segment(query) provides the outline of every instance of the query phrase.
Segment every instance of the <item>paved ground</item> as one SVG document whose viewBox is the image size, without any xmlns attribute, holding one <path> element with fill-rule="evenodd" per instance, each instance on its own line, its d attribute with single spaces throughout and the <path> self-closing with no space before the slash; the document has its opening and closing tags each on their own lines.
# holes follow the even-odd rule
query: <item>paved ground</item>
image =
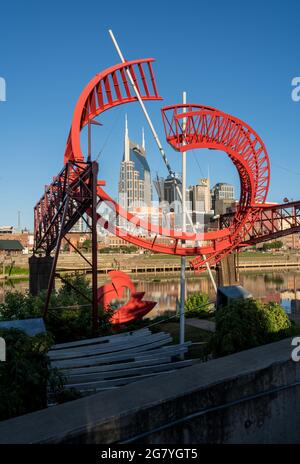
<svg viewBox="0 0 300 464">
<path fill-rule="evenodd" d="M 191 326 L 195 327 L 211 332 L 215 332 L 215 322 L 204 319 L 190 318 L 186 318 L 186 324 Z"/>
</svg>

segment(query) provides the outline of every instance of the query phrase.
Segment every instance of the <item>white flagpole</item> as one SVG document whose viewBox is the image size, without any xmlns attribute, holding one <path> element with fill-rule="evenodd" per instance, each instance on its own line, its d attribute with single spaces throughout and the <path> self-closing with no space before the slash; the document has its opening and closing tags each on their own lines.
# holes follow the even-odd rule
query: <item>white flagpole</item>
<svg viewBox="0 0 300 464">
<path fill-rule="evenodd" d="M 185 338 L 185 305 L 186 283 L 185 275 L 186 267 L 186 257 L 181 255 L 181 265 L 180 288 L 180 344 L 184 344 Z M 186 150 L 182 154 L 182 233 L 186 232 Z M 183 104 L 186 105 L 186 92 L 183 92 Z M 186 122 L 186 117 L 183 120 L 183 130 L 185 130 Z M 184 106 L 183 110 L 184 114 L 186 112 L 186 108 Z M 185 242 L 183 241 L 181 246 L 185 247 Z M 184 354 L 182 354 L 182 358 L 184 358 Z M 183 143 L 185 144 L 185 140 Z"/>
<path fill-rule="evenodd" d="M 132 76 L 129 69 L 127 67 L 126 72 L 130 82 L 138 100 L 148 123 L 151 131 L 159 149 L 169 173 L 175 182 L 176 190 L 179 198 L 182 202 L 182 194 L 173 171 L 172 170 L 165 153 L 156 131 L 143 101 L 135 84 Z M 125 59 L 114 35 L 111 29 L 109 29 L 109 34 L 120 58 L 122 63 L 126 63 Z M 216 293 L 217 291 L 217 287 L 210 268 L 209 264 L 205 263 L 207 269 L 213 286 Z M 195 233 L 195 229 L 193 224 L 191 215 L 185 209 L 185 215 L 188 219 Z M 204 254 L 203 256 L 204 260 L 205 258 Z"/>
</svg>

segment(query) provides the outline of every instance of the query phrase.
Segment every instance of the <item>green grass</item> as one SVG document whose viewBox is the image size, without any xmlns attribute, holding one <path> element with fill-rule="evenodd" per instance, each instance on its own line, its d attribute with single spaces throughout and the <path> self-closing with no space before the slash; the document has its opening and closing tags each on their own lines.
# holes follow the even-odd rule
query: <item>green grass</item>
<svg viewBox="0 0 300 464">
<path fill-rule="evenodd" d="M 4 285 L 8 286 L 9 284 L 13 285 L 24 282 L 29 282 L 28 276 L 21 277 L 17 276 L 9 276 L 11 277 L 6 277 L 6 279 L 0 280 L 0 285 Z"/>
<path fill-rule="evenodd" d="M 189 325 L 185 325 L 185 340 L 194 343 L 204 342 L 208 342 L 212 334 L 209 332 Z M 179 343 L 179 322 L 165 322 L 155 326 L 151 328 L 152 332 L 168 332 L 172 336 L 174 345 Z M 189 359 L 194 359 L 203 358 L 205 355 L 206 345 L 199 344 L 190 346 L 185 358 Z"/>
<path fill-rule="evenodd" d="M 259 260 L 260 259 L 266 260 L 267 258 L 279 260 L 284 259 L 285 261 L 288 255 L 289 254 L 285 254 L 274 252 L 276 253 L 268 252 L 264 252 L 266 253 L 252 251 L 250 252 L 243 252 L 239 254 L 239 259 L 242 260 L 252 259 L 254 258 Z"/>
<path fill-rule="evenodd" d="M 146 260 L 150 259 L 153 260 L 158 260 L 162 259 L 169 260 L 180 260 L 180 257 L 175 255 L 162 254 L 158 253 L 152 253 L 154 254 L 144 255 L 140 255 Z"/>
<path fill-rule="evenodd" d="M 27 268 L 15 267 L 13 266 L 10 274 L 11 276 L 16 275 L 29 275 L 29 269 Z M 10 271 L 10 266 L 5 266 L 5 274 L 8 275 Z"/>
</svg>

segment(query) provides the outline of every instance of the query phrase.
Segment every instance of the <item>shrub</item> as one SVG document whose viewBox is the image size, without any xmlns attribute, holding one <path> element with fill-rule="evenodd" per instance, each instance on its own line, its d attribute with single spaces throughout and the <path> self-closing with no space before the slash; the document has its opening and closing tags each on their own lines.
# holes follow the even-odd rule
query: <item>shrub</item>
<svg viewBox="0 0 300 464">
<path fill-rule="evenodd" d="M 126 253 L 130 254 L 131 253 L 135 253 L 139 250 L 138 247 L 131 245 L 121 245 L 117 247 L 104 247 L 100 249 L 99 248 L 99 253 L 107 254 L 108 253 L 114 253 L 118 254 L 122 253 Z"/>
<path fill-rule="evenodd" d="M 82 393 L 81 393 L 77 390 L 73 388 L 67 389 L 63 389 L 63 388 L 55 393 L 55 401 L 59 404 L 60 404 L 75 400 L 83 397 Z"/>
<path fill-rule="evenodd" d="M 87 252 L 91 251 L 92 247 L 92 241 L 91 239 L 87 239 L 82 243 L 81 248 L 86 252 Z"/>
<path fill-rule="evenodd" d="M 275 341 L 288 336 L 291 325 L 287 315 L 282 307 L 275 303 L 268 303 L 264 304 L 252 299 L 237 300 L 224 307 L 220 308 L 216 313 L 216 331 L 211 339 L 209 347 L 214 356 L 223 356 L 243 350 Z"/>
<path fill-rule="evenodd" d="M 53 341 L 49 335 L 45 334 L 39 334 L 34 337 L 30 337 L 20 330 L 12 329 L 0 329 L 0 336 L 4 338 L 6 342 L 6 362 L 0 362 L 0 420 L 4 420 L 19 415 L 31 412 L 43 408 L 47 406 L 47 382 L 51 382 L 54 387 L 62 382 L 58 373 L 49 369 L 49 360 L 47 356 L 47 352 Z"/>
<path fill-rule="evenodd" d="M 20 292 L 7 292 L 5 296 L 5 302 L 0 305 L 0 320 L 7 320 L 26 319 L 32 317 L 40 317 L 43 303 L 40 297 L 35 298 L 30 295 L 25 295 Z"/>
<path fill-rule="evenodd" d="M 213 308 L 212 304 L 209 304 L 209 299 L 208 295 L 204 293 L 198 292 L 188 297 L 185 302 L 185 307 L 186 315 L 189 316 L 207 316 L 211 314 L 212 312 L 212 308 Z"/>
<path fill-rule="evenodd" d="M 274 249 L 278 249 L 282 248 L 284 244 L 283 243 L 283 242 L 279 240 L 277 241 L 276 241 L 268 243 L 264 243 L 262 247 L 263 250 L 266 251 Z"/>
</svg>

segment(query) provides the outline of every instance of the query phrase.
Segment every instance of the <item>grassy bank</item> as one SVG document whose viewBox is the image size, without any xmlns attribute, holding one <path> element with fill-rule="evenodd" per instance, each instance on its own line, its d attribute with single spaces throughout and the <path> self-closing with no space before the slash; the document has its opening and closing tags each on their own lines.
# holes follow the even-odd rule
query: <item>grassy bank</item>
<svg viewBox="0 0 300 464">
<path fill-rule="evenodd" d="M 29 275 L 29 269 L 24 267 L 18 267 L 20 266 L 15 267 L 5 266 L 4 270 L 0 268 L 0 279 L 7 279 L 5 278 L 14 279 L 27 278 Z"/>
<path fill-rule="evenodd" d="M 186 358 L 197 359 L 201 359 L 205 356 L 206 352 L 206 345 L 211 336 L 211 332 L 206 331 L 193 326 L 185 325 L 185 340 L 194 343 L 189 348 Z M 172 336 L 173 340 L 173 344 L 179 344 L 179 332 L 180 328 L 179 321 L 163 322 L 155 326 L 151 327 L 152 332 L 167 332 Z"/>
</svg>

